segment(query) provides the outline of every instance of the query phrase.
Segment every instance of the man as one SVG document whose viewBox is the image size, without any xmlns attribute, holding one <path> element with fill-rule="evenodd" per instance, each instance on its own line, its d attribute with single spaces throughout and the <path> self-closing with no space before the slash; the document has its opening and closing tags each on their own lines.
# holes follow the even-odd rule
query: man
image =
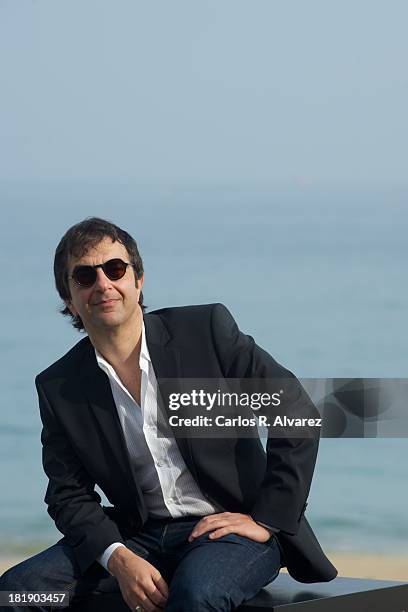
<svg viewBox="0 0 408 612">
<path fill-rule="evenodd" d="M 62 313 L 70 316 L 75 327 L 87 331 L 87 336 L 36 378 L 42 422 L 43 463 L 49 482 L 45 498 L 49 513 L 65 537 L 54 546 L 6 572 L 0 581 L 0 590 L 68 590 L 73 601 L 88 594 L 119 590 L 131 610 L 182 612 L 234 609 L 278 575 L 281 566 L 286 566 L 291 575 L 304 583 L 334 579 L 337 571 L 326 558 L 303 514 L 317 454 L 317 438 L 269 438 L 266 454 L 258 438 L 178 438 L 170 433 L 165 439 L 157 436 L 157 417 L 160 379 L 194 378 L 199 379 L 234 378 L 291 379 L 304 401 L 301 388 L 292 374 L 280 366 L 248 336 L 240 332 L 228 310 L 220 304 L 161 309 L 146 315 L 142 291 L 144 278 L 142 262 L 135 241 L 127 232 L 102 219 L 90 218 L 70 228 L 57 246 L 54 264 L 55 284 L 65 305 Z M 95 483 L 103 490 L 113 507 L 102 507 Z"/>
</svg>

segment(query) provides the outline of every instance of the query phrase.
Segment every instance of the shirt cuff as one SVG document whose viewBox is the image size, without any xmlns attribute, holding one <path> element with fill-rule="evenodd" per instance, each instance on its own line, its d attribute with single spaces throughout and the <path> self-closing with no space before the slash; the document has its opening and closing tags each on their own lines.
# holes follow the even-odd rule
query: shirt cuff
<svg viewBox="0 0 408 612">
<path fill-rule="evenodd" d="M 125 546 L 124 544 L 119 542 L 115 542 L 110 545 L 98 558 L 97 556 L 97 560 L 112 576 L 112 574 L 108 568 L 108 562 L 110 557 L 116 548 L 117 548 L 121 546 Z"/>
</svg>

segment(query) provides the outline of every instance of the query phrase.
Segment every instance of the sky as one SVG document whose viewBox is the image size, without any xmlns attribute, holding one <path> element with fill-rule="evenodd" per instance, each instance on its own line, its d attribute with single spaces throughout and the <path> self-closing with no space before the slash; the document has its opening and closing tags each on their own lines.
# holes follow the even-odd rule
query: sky
<svg viewBox="0 0 408 612">
<path fill-rule="evenodd" d="M 326 0 L 258 0 L 252 2 L 237 0 L 108 1 L 104 0 L 0 0 L 0 181 L 49 180 L 132 181 L 146 183 L 289 185 L 382 186 L 406 186 L 408 82 L 407 77 L 408 39 L 406 35 L 408 5 L 405 1 L 345 0 L 331 3 Z"/>
</svg>

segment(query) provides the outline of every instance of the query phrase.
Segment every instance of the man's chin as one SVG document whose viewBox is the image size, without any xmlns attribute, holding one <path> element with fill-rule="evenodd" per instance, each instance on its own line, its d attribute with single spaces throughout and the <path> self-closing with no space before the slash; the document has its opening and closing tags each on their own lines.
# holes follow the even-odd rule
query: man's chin
<svg viewBox="0 0 408 612">
<path fill-rule="evenodd" d="M 138 310 L 130 314 L 127 312 L 122 312 L 115 308 L 111 308 L 113 309 L 95 313 L 87 321 L 82 318 L 86 330 L 105 330 L 114 329 L 128 323 L 132 319 L 138 318 Z"/>
<path fill-rule="evenodd" d="M 116 313 L 110 312 L 105 312 L 99 316 L 94 318 L 86 323 L 84 323 L 86 329 L 97 330 L 106 329 L 113 329 L 120 326 L 124 322 L 124 318 L 120 316 Z"/>
<path fill-rule="evenodd" d="M 98 323 L 102 326 L 109 327 L 114 327 L 119 326 L 124 323 L 124 318 L 120 316 L 117 315 L 117 313 L 104 313 L 104 316 L 102 316 L 98 319 Z"/>
</svg>

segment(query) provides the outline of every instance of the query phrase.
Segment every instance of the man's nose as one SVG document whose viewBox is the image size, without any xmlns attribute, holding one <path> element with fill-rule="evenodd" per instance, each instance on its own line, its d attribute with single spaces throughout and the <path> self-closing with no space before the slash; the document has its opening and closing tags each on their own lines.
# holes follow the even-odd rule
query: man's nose
<svg viewBox="0 0 408 612">
<path fill-rule="evenodd" d="M 102 268 L 96 268 L 97 277 L 94 286 L 94 288 L 98 290 L 103 291 L 111 285 L 110 281 L 106 275 L 105 274 Z"/>
</svg>

